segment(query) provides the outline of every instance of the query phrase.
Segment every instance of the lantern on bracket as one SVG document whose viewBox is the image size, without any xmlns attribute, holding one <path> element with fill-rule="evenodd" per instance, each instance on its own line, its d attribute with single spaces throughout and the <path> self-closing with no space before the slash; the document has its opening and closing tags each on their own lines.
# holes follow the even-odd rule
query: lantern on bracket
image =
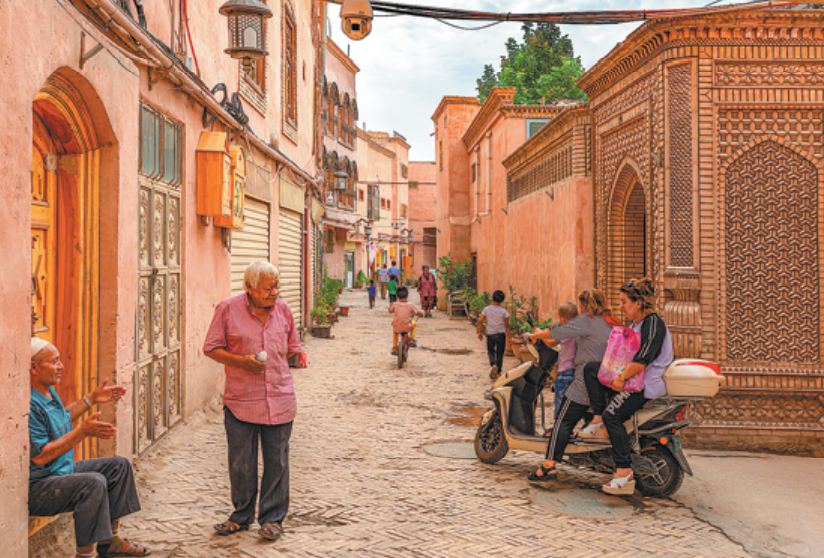
<svg viewBox="0 0 824 558">
<path fill-rule="evenodd" d="M 253 61 L 264 58 L 269 52 L 265 50 L 264 39 L 264 20 L 273 17 L 273 12 L 264 4 L 258 0 L 230 0 L 219 8 L 219 12 L 228 18 L 229 40 L 229 47 L 224 51 L 234 59 L 240 59 L 245 67 L 251 66 Z"/>
</svg>

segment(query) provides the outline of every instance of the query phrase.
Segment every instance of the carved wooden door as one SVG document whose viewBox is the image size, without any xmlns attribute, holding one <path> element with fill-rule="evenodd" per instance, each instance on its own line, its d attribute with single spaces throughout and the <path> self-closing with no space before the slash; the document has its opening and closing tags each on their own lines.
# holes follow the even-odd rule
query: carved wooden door
<svg viewBox="0 0 824 558">
<path fill-rule="evenodd" d="M 56 283 L 57 221 L 56 217 L 57 189 L 56 173 L 50 166 L 50 160 L 57 160 L 35 142 L 32 159 L 31 206 L 32 291 L 32 334 L 55 344 L 55 318 L 56 302 L 55 295 Z"/>
<path fill-rule="evenodd" d="M 137 362 L 135 382 L 135 399 L 136 443 L 137 453 L 143 453 L 182 417 L 181 381 L 181 263 L 180 232 L 182 149 L 182 136 L 180 127 L 145 106 L 141 109 L 141 149 L 139 183 L 139 231 L 138 260 L 139 266 L 136 350 Z"/>
</svg>

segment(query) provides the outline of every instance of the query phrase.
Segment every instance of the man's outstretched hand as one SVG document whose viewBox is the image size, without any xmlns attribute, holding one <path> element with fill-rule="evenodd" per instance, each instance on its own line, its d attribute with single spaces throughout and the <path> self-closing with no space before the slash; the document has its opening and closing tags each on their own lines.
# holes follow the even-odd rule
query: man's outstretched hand
<svg viewBox="0 0 824 558">
<path fill-rule="evenodd" d="M 81 424 L 81 429 L 86 436 L 104 439 L 111 439 L 116 435 L 117 431 L 116 427 L 109 423 L 103 422 L 98 420 L 102 413 L 98 412 L 93 414 Z"/>
<path fill-rule="evenodd" d="M 126 388 L 122 386 L 115 386 L 107 387 L 108 379 L 106 379 L 91 393 L 91 402 L 94 404 L 100 404 L 119 400 L 126 394 Z"/>
</svg>

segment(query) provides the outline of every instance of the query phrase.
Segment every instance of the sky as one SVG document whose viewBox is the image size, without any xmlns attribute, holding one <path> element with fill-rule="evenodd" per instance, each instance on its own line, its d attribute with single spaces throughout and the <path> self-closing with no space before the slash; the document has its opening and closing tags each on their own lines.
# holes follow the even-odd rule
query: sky
<svg viewBox="0 0 824 558">
<path fill-rule="evenodd" d="M 485 64 L 493 63 L 499 69 L 500 57 L 505 54 L 505 41 L 510 37 L 522 40 L 521 23 L 503 23 L 484 30 L 466 31 L 455 29 L 437 21 L 410 17 L 375 17 L 371 34 L 361 41 L 351 41 L 342 33 L 338 5 L 329 3 L 328 22 L 331 38 L 351 57 L 361 70 L 356 77 L 357 96 L 361 128 L 365 123 L 367 130 L 397 132 L 406 137 L 411 146 L 410 161 L 434 161 L 434 139 L 430 135 L 434 129 L 431 117 L 442 98 L 447 95 L 477 96 L 476 81 L 481 75 Z M 482 0 L 393 0 L 402 3 L 504 13 L 524 13 L 566 11 L 669 9 L 680 7 L 701 7 L 710 0 L 523 0 L 496 1 Z M 562 32 L 568 34 L 585 68 L 589 69 L 640 24 L 627 24 L 595 26 L 562 26 Z M 473 26 L 473 22 L 456 22 L 466 26 Z"/>
</svg>

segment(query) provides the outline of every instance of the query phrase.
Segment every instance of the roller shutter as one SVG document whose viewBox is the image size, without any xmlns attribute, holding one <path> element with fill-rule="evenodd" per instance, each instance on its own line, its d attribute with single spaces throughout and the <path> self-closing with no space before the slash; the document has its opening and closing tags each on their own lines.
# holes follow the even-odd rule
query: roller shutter
<svg viewBox="0 0 824 558">
<path fill-rule="evenodd" d="M 244 228 L 233 231 L 232 240 L 231 269 L 231 291 L 234 296 L 245 292 L 244 275 L 246 269 L 253 261 L 260 260 L 270 261 L 270 215 L 269 204 L 254 199 L 247 196 L 245 200 L 244 213 Z"/>
<path fill-rule="evenodd" d="M 281 208 L 279 219 L 279 243 L 278 265 L 280 274 L 280 295 L 290 306 L 298 329 L 302 330 L 302 254 L 302 215 Z"/>
</svg>

